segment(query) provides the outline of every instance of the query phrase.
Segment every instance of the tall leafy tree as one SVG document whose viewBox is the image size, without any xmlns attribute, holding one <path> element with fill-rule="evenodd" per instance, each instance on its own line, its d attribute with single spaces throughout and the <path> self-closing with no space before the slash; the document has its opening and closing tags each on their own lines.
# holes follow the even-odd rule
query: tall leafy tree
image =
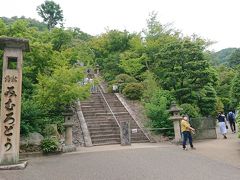
<svg viewBox="0 0 240 180">
<path fill-rule="evenodd" d="M 113 80 L 116 75 L 123 73 L 123 69 L 119 66 L 120 60 L 120 54 L 129 49 L 129 40 L 131 39 L 131 35 L 126 31 L 125 31 L 112 30 L 105 33 L 98 37 L 92 39 L 91 44 L 93 51 L 95 52 L 96 62 L 100 67 L 102 71 L 104 78 L 108 80 Z"/>
<path fill-rule="evenodd" d="M 233 108 L 235 108 L 239 105 L 240 101 L 240 74 L 239 69 L 235 76 L 232 82 L 231 87 L 231 94 L 232 104 Z"/>
<path fill-rule="evenodd" d="M 198 105 L 200 108 L 201 113 L 204 115 L 215 115 L 216 111 L 217 99 L 216 92 L 212 85 L 211 84 L 207 84 L 209 85 L 204 86 L 204 88 L 200 91 Z"/>
<path fill-rule="evenodd" d="M 235 68 L 239 65 L 240 65 L 240 48 L 239 48 L 235 50 L 231 55 L 228 61 L 230 67 Z"/>
<path fill-rule="evenodd" d="M 57 4 L 53 1 L 46 0 L 45 2 L 37 7 L 37 11 L 39 15 L 43 18 L 43 21 L 47 23 L 48 27 L 49 30 L 56 26 L 58 24 L 62 25 L 63 19 L 63 12 L 60 7 L 59 4 Z"/>
<path fill-rule="evenodd" d="M 216 67 L 216 68 L 218 76 L 218 85 L 216 87 L 216 91 L 218 96 L 221 100 L 221 101 L 224 105 L 224 109 L 225 111 L 229 111 L 231 108 L 231 86 L 232 81 L 234 78 L 236 73 L 235 72 L 233 69 L 228 67 L 224 65 L 223 65 Z"/>
<path fill-rule="evenodd" d="M 158 60 L 155 64 L 154 72 L 156 73 L 161 80 L 161 83 L 164 89 L 174 90 L 177 100 L 181 103 L 192 103 L 198 99 L 197 96 L 198 92 L 208 83 L 214 83 L 216 80 L 216 75 L 214 69 L 211 68 L 207 60 L 205 59 L 203 51 L 204 49 L 204 42 L 200 39 L 193 40 L 187 37 L 183 39 L 176 39 L 164 45 L 160 50 L 158 56 Z"/>
<path fill-rule="evenodd" d="M 49 112 L 53 111 L 58 112 L 65 109 L 63 108 L 68 105 L 74 105 L 75 101 L 78 99 L 82 100 L 89 96 L 89 86 L 80 86 L 80 82 L 82 82 L 84 77 L 84 69 L 82 68 L 71 68 L 64 66 L 63 67 L 59 67 L 55 69 L 51 76 L 47 75 L 42 75 L 38 76 L 38 80 L 39 82 L 36 87 L 36 93 L 35 98 L 41 108 Z"/>
</svg>

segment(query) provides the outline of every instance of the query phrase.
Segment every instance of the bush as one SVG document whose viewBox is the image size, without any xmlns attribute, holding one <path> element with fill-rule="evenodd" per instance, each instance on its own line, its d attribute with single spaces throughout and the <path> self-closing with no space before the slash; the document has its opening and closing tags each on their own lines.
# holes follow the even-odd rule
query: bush
<svg viewBox="0 0 240 180">
<path fill-rule="evenodd" d="M 115 80 L 111 81 L 110 85 L 112 89 L 112 85 L 115 84 L 118 86 L 118 91 L 122 93 L 124 88 L 130 83 L 137 83 L 137 80 L 133 77 L 130 76 L 126 74 L 118 74 L 120 75 L 116 76 Z"/>
<path fill-rule="evenodd" d="M 199 117 L 199 108 L 193 106 L 193 105 L 185 103 L 185 104 L 180 105 L 180 106 L 183 110 L 182 109 L 181 113 L 187 115 L 191 118 Z"/>
<path fill-rule="evenodd" d="M 169 120 L 169 114 L 167 110 L 167 98 L 165 97 L 161 97 L 158 101 L 160 102 L 157 104 L 151 103 L 147 103 L 145 104 L 146 114 L 149 119 L 150 119 L 149 126 L 152 128 L 168 128 L 163 130 L 160 129 L 156 131 L 155 132 L 168 136 L 173 136 L 174 132 L 173 131 L 173 125 L 172 121 Z"/>
<path fill-rule="evenodd" d="M 143 85 L 140 83 L 129 83 L 123 90 L 123 92 L 124 96 L 131 100 L 140 100 L 143 93 Z"/>
<path fill-rule="evenodd" d="M 52 153 L 59 152 L 59 145 L 60 147 L 58 140 L 56 138 L 52 137 L 47 137 L 49 138 L 44 138 L 46 139 L 42 140 L 41 144 L 41 148 L 44 154 L 45 153 Z"/>
<path fill-rule="evenodd" d="M 126 74 L 118 74 L 120 75 L 116 76 L 114 83 L 119 83 L 117 84 L 126 83 L 130 83 L 134 82 L 134 83 L 138 81 L 133 77 L 130 76 Z"/>
<path fill-rule="evenodd" d="M 29 133 L 34 132 L 41 132 L 40 124 L 42 123 L 40 118 L 38 117 L 42 117 L 44 113 L 35 101 L 30 99 L 27 99 L 23 97 L 22 103 L 21 118 L 21 124 L 20 129 L 21 135 L 26 136 L 28 136 Z"/>
</svg>

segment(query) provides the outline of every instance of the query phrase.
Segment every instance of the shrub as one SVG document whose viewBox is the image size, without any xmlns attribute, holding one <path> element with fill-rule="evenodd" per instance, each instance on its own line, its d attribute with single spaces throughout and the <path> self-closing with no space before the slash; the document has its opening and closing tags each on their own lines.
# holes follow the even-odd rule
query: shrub
<svg viewBox="0 0 240 180">
<path fill-rule="evenodd" d="M 59 143 L 57 139 L 53 137 L 47 137 L 49 138 L 44 138 L 46 139 L 42 140 L 41 144 L 41 148 L 44 154 L 45 153 L 52 153 L 59 152 Z"/>
<path fill-rule="evenodd" d="M 151 103 L 147 103 L 145 104 L 146 114 L 149 119 L 150 119 L 149 126 L 152 128 L 168 128 L 164 130 L 162 130 L 160 129 L 156 131 L 155 132 L 169 136 L 172 136 L 173 134 L 173 124 L 169 119 L 169 114 L 167 110 L 167 98 L 165 97 L 161 97 L 158 101 L 160 102 L 157 104 Z"/>
<path fill-rule="evenodd" d="M 131 100 L 139 100 L 141 97 L 143 93 L 143 85 L 140 83 L 131 83 L 127 84 L 125 88 L 124 87 L 123 92 L 124 96 Z"/>
<path fill-rule="evenodd" d="M 137 82 L 137 80 L 133 77 L 130 76 L 126 74 L 120 74 L 117 76 L 116 77 L 114 82 L 119 84 L 124 83 L 128 83 Z"/>
<path fill-rule="evenodd" d="M 199 96 L 198 107 L 200 108 L 201 112 L 202 115 L 205 116 L 213 115 L 217 112 L 215 112 L 216 108 L 217 98 L 216 92 L 212 85 L 207 85 L 200 91 Z"/>
<path fill-rule="evenodd" d="M 43 133 L 44 137 L 54 137 L 59 138 L 60 136 L 58 131 L 58 127 L 57 124 L 48 124 L 45 126 L 45 130 L 44 128 Z"/>
<path fill-rule="evenodd" d="M 29 133 L 34 132 L 41 132 L 40 124 L 42 123 L 40 118 L 38 118 L 43 116 L 43 112 L 36 102 L 33 101 L 35 100 L 29 99 L 24 98 L 24 93 L 23 95 L 22 105 L 21 116 L 21 124 L 20 128 L 21 135 L 26 136 L 28 136 Z"/>
<path fill-rule="evenodd" d="M 115 84 L 118 86 L 118 91 L 122 93 L 124 88 L 130 83 L 137 83 L 137 80 L 133 77 L 130 76 L 126 74 L 118 74 L 120 75 L 116 76 L 115 80 L 111 81 L 110 85 L 112 89 L 112 85 Z"/>
<path fill-rule="evenodd" d="M 194 107 L 193 105 L 185 103 L 186 104 L 181 104 L 180 106 L 183 110 L 181 112 L 182 114 L 186 114 L 191 118 L 199 117 L 199 109 L 198 107 Z"/>
</svg>

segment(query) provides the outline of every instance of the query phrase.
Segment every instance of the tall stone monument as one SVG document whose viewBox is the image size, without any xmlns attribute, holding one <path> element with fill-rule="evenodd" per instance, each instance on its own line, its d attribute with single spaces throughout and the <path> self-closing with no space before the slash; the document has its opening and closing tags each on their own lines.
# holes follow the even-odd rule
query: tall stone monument
<svg viewBox="0 0 240 180">
<path fill-rule="evenodd" d="M 0 165 L 3 166 L 13 165 L 19 163 L 19 150 L 20 128 L 21 101 L 22 85 L 22 75 L 23 55 L 22 51 L 29 51 L 29 41 L 25 39 L 11 38 L 2 37 L 0 40 L 0 49 L 4 50 L 3 61 L 2 85 L 1 100 L 1 108 L 0 131 Z"/>
</svg>

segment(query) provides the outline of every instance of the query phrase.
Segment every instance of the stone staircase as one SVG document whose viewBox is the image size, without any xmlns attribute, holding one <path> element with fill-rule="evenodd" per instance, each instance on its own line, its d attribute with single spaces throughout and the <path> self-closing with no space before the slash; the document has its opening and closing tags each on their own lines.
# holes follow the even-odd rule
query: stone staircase
<svg viewBox="0 0 240 180">
<path fill-rule="evenodd" d="M 93 93 L 89 99 L 81 103 L 81 108 L 90 133 L 90 135 L 93 145 L 119 144 L 120 144 L 120 130 L 118 125 L 108 107 L 101 94 L 102 93 Z M 119 123 L 122 121 L 130 121 L 130 125 L 131 129 L 135 129 L 136 132 L 131 134 L 131 143 L 139 142 L 137 143 L 144 142 L 150 142 L 148 138 L 145 135 L 137 124 L 119 100 L 115 94 L 111 93 L 103 93 L 105 98 L 112 110 Z"/>
</svg>

